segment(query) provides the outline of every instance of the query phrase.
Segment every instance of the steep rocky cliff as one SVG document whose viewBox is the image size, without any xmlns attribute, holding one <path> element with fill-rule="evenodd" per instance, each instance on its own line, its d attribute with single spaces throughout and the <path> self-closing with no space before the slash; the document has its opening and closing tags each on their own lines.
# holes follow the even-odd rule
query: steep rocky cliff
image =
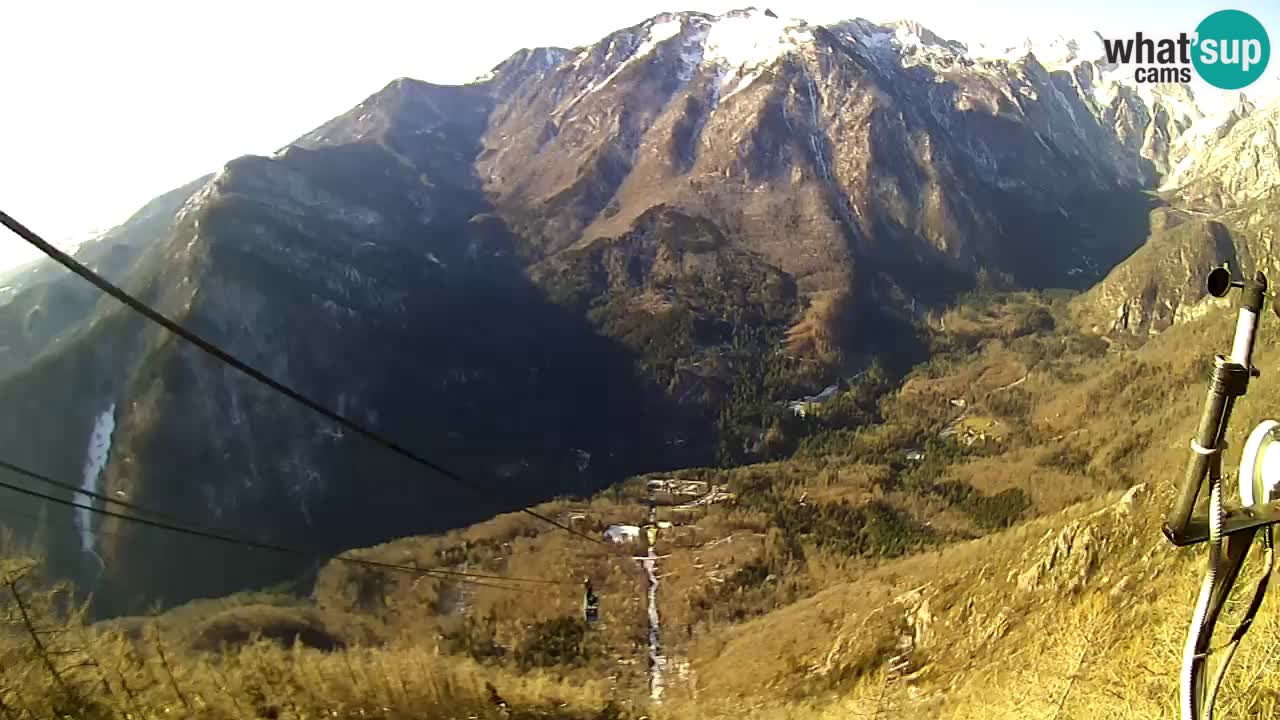
<svg viewBox="0 0 1280 720">
<path fill-rule="evenodd" d="M 1080 313 L 1095 331 L 1145 336 L 1168 328 L 1171 323 L 1199 314 L 1213 300 L 1208 297 L 1203 282 L 1210 268 L 1226 263 L 1238 274 L 1262 270 L 1272 278 L 1280 277 L 1280 259 L 1275 253 L 1278 225 L 1276 211 L 1280 206 L 1280 153 L 1277 149 L 1277 124 L 1280 120 L 1280 103 L 1255 110 L 1243 102 L 1218 115 L 1208 117 L 1182 137 L 1184 147 L 1194 147 L 1163 182 L 1160 193 L 1169 207 L 1152 211 L 1150 237 L 1144 245 L 1076 303 Z"/>
</svg>

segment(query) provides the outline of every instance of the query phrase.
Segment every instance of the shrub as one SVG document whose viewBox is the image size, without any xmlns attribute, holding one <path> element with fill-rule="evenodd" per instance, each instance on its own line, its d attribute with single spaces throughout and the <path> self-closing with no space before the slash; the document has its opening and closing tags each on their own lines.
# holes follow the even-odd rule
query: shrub
<svg viewBox="0 0 1280 720">
<path fill-rule="evenodd" d="M 794 503 L 775 493 L 770 487 L 743 488 L 739 495 L 739 504 L 769 515 L 771 526 L 780 529 L 785 539 L 796 547 L 803 541 L 837 554 L 849 556 L 898 556 L 935 540 L 933 533 L 925 526 L 880 499 L 856 505 L 843 501 L 836 503 Z"/>
<path fill-rule="evenodd" d="M 1108 346 L 1107 342 L 1102 336 L 1090 334 L 1079 333 L 1066 336 L 1063 343 L 1062 353 L 1066 355 L 1075 355 L 1090 358 L 1102 357 L 1106 354 Z"/>
<path fill-rule="evenodd" d="M 1011 350 L 1019 355 L 1023 363 L 1029 368 L 1038 366 L 1049 353 L 1046 347 L 1047 343 L 1042 337 L 1034 335 L 1026 335 L 1012 340 L 1009 346 Z"/>
<path fill-rule="evenodd" d="M 1038 466 L 1059 469 L 1067 472 L 1082 473 L 1086 472 L 1088 465 L 1092 458 L 1091 453 L 1083 448 L 1069 445 L 1063 444 L 1041 455 L 1037 462 Z"/>
<path fill-rule="evenodd" d="M 1051 332 L 1055 326 L 1055 321 L 1051 312 L 1042 305 L 1033 305 L 1019 316 L 1006 333 L 1006 337 L 1010 338 L 1023 336 L 1038 332 Z"/>
<path fill-rule="evenodd" d="M 1015 386 L 988 395 L 984 402 L 988 410 L 995 414 L 1011 420 L 1024 420 L 1030 412 L 1031 406 L 1031 396 L 1026 390 Z"/>
<path fill-rule="evenodd" d="M 497 620 L 492 611 L 480 620 L 469 615 L 462 618 L 461 624 L 455 629 L 444 634 L 444 647 L 449 653 L 466 655 L 480 662 L 504 656 L 506 650 L 496 642 L 496 632 Z"/>
<path fill-rule="evenodd" d="M 992 496 L 971 495 L 959 506 L 982 528 L 992 530 L 1007 528 L 1019 519 L 1022 514 L 1031 504 L 1025 492 L 1018 488 L 1010 488 Z"/>
<path fill-rule="evenodd" d="M 345 647 L 345 641 L 326 628 L 318 613 L 308 608 L 289 608 L 264 605 L 248 605 L 223 611 L 203 622 L 196 628 L 191 644 L 193 649 L 204 651 L 217 651 L 246 644 L 256 637 L 288 647 L 297 642 L 306 647 L 329 651 Z"/>
<path fill-rule="evenodd" d="M 587 652 L 585 647 L 586 625 L 582 620 L 569 616 L 565 616 L 535 623 L 529 630 L 516 652 L 517 663 L 524 669 L 557 665 L 579 664 L 587 659 Z"/>
<path fill-rule="evenodd" d="M 760 586 L 766 581 L 770 573 L 768 564 L 762 560 L 756 559 L 739 568 L 725 580 L 724 587 L 725 591 L 732 591 L 742 588 L 751 588 Z"/>
</svg>

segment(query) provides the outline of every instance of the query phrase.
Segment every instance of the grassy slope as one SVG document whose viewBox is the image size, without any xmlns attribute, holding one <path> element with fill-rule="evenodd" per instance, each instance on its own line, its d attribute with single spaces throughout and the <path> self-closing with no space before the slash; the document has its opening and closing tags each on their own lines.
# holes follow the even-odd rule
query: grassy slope
<svg viewBox="0 0 1280 720">
<path fill-rule="evenodd" d="M 1181 472 L 1203 391 L 1199 363 L 1184 351 L 1222 349 L 1228 340 L 1230 312 L 1214 310 L 1205 320 L 1179 327 L 1137 351 L 1088 364 L 1094 372 L 1070 394 L 1046 393 L 1032 408 L 1042 434 L 1081 431 L 1059 442 L 1075 443 L 1089 454 L 1088 470 L 1121 475 L 1139 486 L 1127 499 L 1122 491 L 1108 493 L 993 535 L 865 568 L 853 581 L 833 584 L 816 595 L 693 644 L 697 704 L 704 715 L 723 704 L 763 717 L 885 716 L 968 718 L 1033 717 L 1168 717 L 1176 713 L 1176 682 L 1182 644 L 1204 558 L 1197 550 L 1173 550 L 1157 530 Z M 1224 687 L 1220 712 L 1227 716 L 1269 717 L 1275 713 L 1278 687 L 1272 679 L 1280 633 L 1275 613 L 1265 606 Z M 1280 349 L 1265 327 L 1256 362 L 1264 371 L 1238 409 L 1229 442 L 1236 448 L 1257 421 L 1275 412 L 1280 386 L 1273 371 Z M 902 653 L 899 638 L 914 636 L 907 665 L 896 677 L 886 671 L 891 658 Z M 1039 473 L 1022 478 L 1024 488 L 1056 482 Z M 1001 479 L 994 466 L 985 474 L 991 483 Z M 677 717 L 691 708 L 669 707 Z"/>
<path fill-rule="evenodd" d="M 486 681 L 514 705 L 590 717 L 615 701 L 618 712 L 666 717 L 1015 717 L 1168 716 L 1174 709 L 1178 658 L 1202 556 L 1168 547 L 1158 533 L 1201 401 L 1207 353 L 1226 348 L 1231 312 L 1222 307 L 1153 339 L 1140 349 L 1108 351 L 1065 329 L 1049 329 L 1037 307 L 1059 317 L 1064 303 L 1018 294 L 950 312 L 932 362 L 916 371 L 874 409 L 883 422 L 859 429 L 839 427 L 838 414 L 783 429 L 801 448 L 791 460 L 734 469 L 685 471 L 735 490 L 738 502 L 698 513 L 662 511 L 685 525 L 660 536 L 664 638 L 672 664 L 667 704 L 645 707 L 643 575 L 628 557 L 639 548 L 599 549 L 517 513 L 439 537 L 409 538 L 358 552 L 372 559 L 566 581 L 523 593 L 473 586 L 460 603 L 456 583 L 361 571 L 337 563 L 326 566 L 307 600 L 260 597 L 175 610 L 158 619 L 181 683 L 213 698 L 208 717 L 233 716 L 230 698 L 252 698 L 298 718 L 322 708 L 391 708 L 379 716 L 457 716 L 445 706 L 482 714 L 494 710 Z M 1267 715 L 1280 689 L 1267 679 L 1280 626 L 1265 608 L 1224 692 L 1226 712 Z M 603 621 L 580 646 L 540 667 L 527 661 L 543 622 L 578 614 L 578 579 L 591 575 L 603 600 Z M 541 508 L 594 534 L 613 522 L 638 523 L 645 513 L 638 479 L 587 502 L 552 502 Z M 1272 372 L 1280 352 L 1267 317 L 1256 362 L 1264 371 L 1238 409 L 1231 445 L 1278 405 L 1280 385 Z M 1000 439 L 963 452 L 935 436 L 966 410 L 965 420 Z M 135 640 L 153 681 L 139 683 L 156 702 L 175 702 L 149 644 Z M 243 642 L 252 630 L 348 648 L 332 652 Z M 123 664 L 130 655 L 108 635 L 90 641 Z M 1012 510 L 983 501 L 1014 489 L 1026 498 Z M 146 620 L 92 628 L 92 634 L 126 629 L 144 639 Z M 903 527 L 919 532 L 914 543 L 887 544 Z M 221 638 L 232 645 L 221 655 L 198 650 Z M 924 447 L 924 463 L 902 460 L 907 447 Z M 43 677 L 37 665 L 25 665 L 24 683 Z M 27 697 L 48 698 L 55 689 L 47 682 Z M 889 516 L 856 514 L 883 505 Z"/>
</svg>

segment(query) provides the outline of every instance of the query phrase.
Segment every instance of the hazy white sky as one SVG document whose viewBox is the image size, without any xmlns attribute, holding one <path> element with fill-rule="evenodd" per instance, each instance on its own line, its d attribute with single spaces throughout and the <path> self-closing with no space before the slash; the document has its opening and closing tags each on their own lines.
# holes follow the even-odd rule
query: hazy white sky
<svg viewBox="0 0 1280 720">
<path fill-rule="evenodd" d="M 1189 32 L 1207 13 L 1225 6 L 1187 0 L 1068 0 L 1059 2 L 924 0 L 845 2 L 755 0 L 702 2 L 673 0 L 500 2 L 490 0 L 394 2 L 385 0 L 330 2 L 326 0 L 112 1 L 10 0 L 3 11 L 4 37 L 0 52 L 0 207 L 54 242 L 62 245 L 118 223 L 155 195 L 219 168 L 226 160 L 245 153 L 267 154 L 355 104 L 396 77 L 407 76 L 440 83 L 466 83 L 521 47 L 543 45 L 578 46 L 667 10 L 699 10 L 716 13 L 751 4 L 818 23 L 859 16 L 878 21 L 915 18 L 943 36 L 969 42 L 1016 42 L 1020 37 L 1079 33 L 1094 29 L 1115 34 Z M 1254 13 L 1270 31 L 1273 44 L 1280 40 L 1280 10 L 1274 0 L 1243 0 L 1227 5 Z M 0 268 L 31 258 L 31 250 L 18 239 L 0 230 Z M 1273 61 L 1267 75 L 1276 75 L 1280 61 Z"/>
</svg>

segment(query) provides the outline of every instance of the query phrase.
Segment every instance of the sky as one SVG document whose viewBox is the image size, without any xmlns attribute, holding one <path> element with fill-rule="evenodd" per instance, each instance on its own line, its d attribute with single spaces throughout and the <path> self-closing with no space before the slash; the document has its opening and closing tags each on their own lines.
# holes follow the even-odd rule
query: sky
<svg viewBox="0 0 1280 720">
<path fill-rule="evenodd" d="M 1026 37 L 1082 34 L 1094 29 L 1112 36 L 1188 33 L 1209 12 L 1230 7 L 1252 13 L 1268 29 L 1273 44 L 1280 43 L 1280 4 L 1274 0 L 1232 0 L 1230 5 L 1182 0 L 1061 0 L 1057 2 L 932 0 L 870 0 L 859 2 L 744 0 L 735 3 L 676 0 L 497 2 L 490 0 L 394 2 L 386 0 L 220 0 L 216 2 L 117 0 L 15 2 L 4 8 L 5 35 L 0 52 L 0 208 L 64 248 L 121 222 L 152 197 L 221 167 L 226 161 L 243 154 L 268 154 L 356 104 L 397 77 L 407 76 L 438 83 L 463 83 L 477 77 L 521 47 L 583 45 L 667 10 L 698 10 L 716 14 L 747 5 L 771 8 L 776 14 L 820 23 L 860 16 L 877 22 L 913 18 L 949 40 L 1011 45 Z M 8 232 L 0 232 L 0 269 L 32 259 L 34 251 Z M 1273 60 L 1266 74 L 1280 85 L 1280 60 Z"/>
</svg>

